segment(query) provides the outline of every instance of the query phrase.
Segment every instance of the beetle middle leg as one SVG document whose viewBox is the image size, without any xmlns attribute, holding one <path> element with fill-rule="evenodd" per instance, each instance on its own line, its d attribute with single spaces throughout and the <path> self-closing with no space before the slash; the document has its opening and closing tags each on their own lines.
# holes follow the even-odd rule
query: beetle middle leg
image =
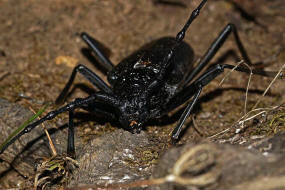
<svg viewBox="0 0 285 190">
<path fill-rule="evenodd" d="M 101 90 L 105 92 L 111 93 L 112 91 L 108 85 L 96 74 L 88 68 L 85 66 L 80 64 L 74 68 L 69 80 L 60 94 L 56 100 L 56 104 L 57 104 L 61 103 L 64 99 L 64 98 L 71 86 L 75 78 L 77 72 L 79 72 L 81 74 L 95 86 Z"/>
<path fill-rule="evenodd" d="M 113 63 L 101 52 L 97 44 L 96 40 L 94 40 L 91 36 L 84 32 L 81 35 L 81 37 L 92 50 L 95 54 L 96 58 L 98 58 L 101 63 L 105 66 L 108 71 L 111 71 L 114 67 Z"/>
<path fill-rule="evenodd" d="M 68 82 L 56 100 L 56 104 L 57 104 L 61 103 L 64 99 L 64 98 L 71 86 L 73 82 L 77 72 L 81 73 L 81 74 L 95 86 L 101 90 L 105 92 L 112 92 L 108 85 L 97 75 L 85 66 L 80 64 L 81 65 L 78 65 L 74 68 L 72 73 Z M 95 54 L 96 58 L 98 58 L 100 62 L 101 63 L 106 67 L 108 71 L 111 71 L 114 67 L 114 66 L 110 60 L 101 52 L 97 44 L 96 40 L 94 40 L 91 36 L 84 32 L 81 35 L 81 37 L 91 49 Z"/>
</svg>

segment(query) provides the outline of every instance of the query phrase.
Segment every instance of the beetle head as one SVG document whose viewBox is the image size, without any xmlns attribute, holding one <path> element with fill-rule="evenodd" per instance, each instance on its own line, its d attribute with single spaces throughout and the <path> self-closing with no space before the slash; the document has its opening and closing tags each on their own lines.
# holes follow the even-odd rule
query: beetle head
<svg viewBox="0 0 285 190">
<path fill-rule="evenodd" d="M 141 130 L 144 123 L 148 120 L 149 116 L 146 106 L 143 102 L 143 101 L 136 98 L 135 98 L 131 100 L 133 101 L 123 101 L 119 109 L 120 111 L 119 117 L 119 121 L 123 128 L 134 133 L 139 133 Z"/>
</svg>

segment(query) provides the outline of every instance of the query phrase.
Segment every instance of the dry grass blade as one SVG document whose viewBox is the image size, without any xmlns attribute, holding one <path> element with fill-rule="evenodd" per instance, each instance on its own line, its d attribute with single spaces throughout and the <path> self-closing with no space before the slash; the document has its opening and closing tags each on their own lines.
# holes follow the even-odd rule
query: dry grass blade
<svg viewBox="0 0 285 190">
<path fill-rule="evenodd" d="M 282 67 L 281 67 L 276 75 L 269 85 L 266 89 L 262 95 L 256 103 L 252 109 L 255 109 L 258 105 L 260 102 L 262 98 L 263 97 L 264 97 L 270 88 L 276 80 L 279 76 L 280 77 L 284 76 L 283 72 L 282 72 L 285 67 L 285 65 L 284 63 Z"/>
<path fill-rule="evenodd" d="M 211 150 L 212 152 L 214 148 L 209 146 L 201 145 L 199 145 L 189 150 L 180 156 L 180 157 L 176 162 L 173 168 L 173 170 L 172 174 L 178 176 L 180 175 L 186 170 L 190 172 L 195 172 L 200 171 L 204 168 L 208 167 L 208 166 L 213 164 L 215 160 L 214 155 L 209 153 Z"/>
<path fill-rule="evenodd" d="M 249 87 L 251 80 L 253 74 L 252 69 L 249 65 L 243 62 L 243 64 L 247 66 L 249 68 L 250 72 L 250 73 L 247 86 L 246 91 L 245 99 L 244 108 L 244 114 L 248 113 L 247 112 L 247 105 L 248 93 Z"/>
<path fill-rule="evenodd" d="M 0 82 L 2 80 L 10 74 L 10 72 L 9 71 L 5 71 L 1 73 L 0 76 Z"/>
<path fill-rule="evenodd" d="M 220 86 L 221 86 L 226 78 L 228 78 L 228 76 L 241 64 L 245 62 L 242 60 L 238 62 L 237 65 L 228 72 L 227 73 L 220 82 L 219 85 Z"/>
<path fill-rule="evenodd" d="M 262 99 L 266 94 L 278 77 L 284 77 L 283 70 L 285 68 L 285 64 L 284 63 L 277 73 L 266 89 L 263 93 L 254 106 L 250 111 L 246 113 L 240 118 L 236 121 L 229 127 L 207 138 L 211 139 L 223 134 L 227 132 L 231 129 L 237 124 L 243 125 L 244 123 L 245 122 L 251 120 L 260 115 L 263 114 L 267 113 L 269 111 L 276 109 L 281 106 L 276 106 L 269 108 L 256 108 L 261 101 Z M 255 114 L 252 116 L 251 114 L 256 111 L 260 111 L 260 112 Z M 232 69 L 233 71 L 239 64 Z M 220 84 L 221 84 L 224 79 L 223 79 Z M 249 87 L 249 83 L 248 81 L 248 85 Z"/>
<path fill-rule="evenodd" d="M 236 66 L 235 64 L 235 67 L 230 70 L 223 78 L 220 82 L 219 85 L 220 86 L 221 86 L 225 79 L 235 70 L 240 66 L 238 65 L 244 64 L 250 71 L 250 73 L 247 86 L 246 91 L 245 99 L 244 114 L 246 114 L 247 107 L 248 91 L 252 76 L 253 75 L 252 68 L 242 60 L 238 62 Z"/>
</svg>

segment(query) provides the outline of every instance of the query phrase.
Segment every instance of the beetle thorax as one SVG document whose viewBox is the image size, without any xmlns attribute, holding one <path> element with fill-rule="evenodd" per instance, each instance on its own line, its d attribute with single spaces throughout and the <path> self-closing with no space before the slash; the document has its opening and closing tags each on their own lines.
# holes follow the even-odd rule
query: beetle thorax
<svg viewBox="0 0 285 190">
<path fill-rule="evenodd" d="M 120 76 L 117 80 L 114 86 L 114 93 L 117 95 L 122 97 L 122 96 L 126 98 L 132 96 L 137 96 L 143 93 L 147 88 L 149 84 L 150 84 L 154 77 L 153 78 L 153 73 L 149 72 L 145 72 L 144 70 L 127 70 L 127 68 L 123 75 Z"/>
</svg>

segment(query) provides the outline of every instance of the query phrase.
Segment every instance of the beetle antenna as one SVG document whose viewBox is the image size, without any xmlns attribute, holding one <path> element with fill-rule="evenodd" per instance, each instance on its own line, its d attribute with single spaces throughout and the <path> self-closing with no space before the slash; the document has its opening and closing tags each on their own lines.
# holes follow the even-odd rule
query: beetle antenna
<svg viewBox="0 0 285 190">
<path fill-rule="evenodd" d="M 160 83 L 161 85 L 161 82 L 164 76 L 165 76 L 166 68 L 168 67 L 169 61 L 172 57 L 174 51 L 177 46 L 181 43 L 185 36 L 185 33 L 191 24 L 199 14 L 200 12 L 200 11 L 207 1 L 208 0 L 202 0 L 202 1 L 197 8 L 193 10 L 189 18 L 183 27 L 181 31 L 177 33 L 174 45 L 171 47 L 168 53 L 164 58 L 162 63 L 162 67 L 159 75 L 157 78 L 157 80 L 154 80 L 149 86 L 147 94 L 152 94 L 155 90 Z"/>
<path fill-rule="evenodd" d="M 172 56 L 174 49 L 181 43 L 185 36 L 185 34 L 187 30 L 191 24 L 197 17 L 199 15 L 200 11 L 207 1 L 208 0 L 202 0 L 202 1 L 197 8 L 193 10 L 190 16 L 187 21 L 183 27 L 180 32 L 177 33 L 175 41 L 176 41 L 175 43 L 168 54 L 165 58 L 164 62 L 165 67 L 167 67 L 167 65 Z"/>
<path fill-rule="evenodd" d="M 200 12 L 200 11 L 204 5 L 207 1 L 208 0 L 202 0 L 202 1 L 197 8 L 193 10 L 189 18 L 180 32 L 179 31 L 176 37 L 176 44 L 178 44 L 184 39 L 185 35 L 185 33 L 191 24 L 199 14 Z"/>
</svg>

